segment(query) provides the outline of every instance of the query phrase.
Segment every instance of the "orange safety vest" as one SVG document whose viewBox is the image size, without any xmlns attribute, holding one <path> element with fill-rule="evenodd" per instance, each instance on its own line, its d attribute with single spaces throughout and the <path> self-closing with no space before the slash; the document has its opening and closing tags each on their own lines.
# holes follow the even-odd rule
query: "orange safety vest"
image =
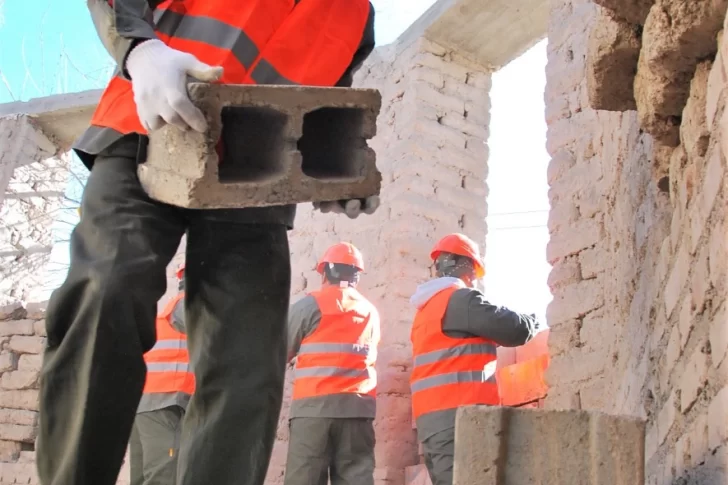
<svg viewBox="0 0 728 485">
<path fill-rule="evenodd" d="M 177 303 L 184 298 L 184 292 L 181 292 L 172 299 L 158 316 L 156 322 L 157 340 L 153 348 L 143 356 L 147 366 L 147 375 L 143 394 L 180 392 L 193 395 L 195 387 L 195 376 L 189 369 L 189 358 L 186 335 L 174 329 L 170 321 L 171 315 Z"/>
<path fill-rule="evenodd" d="M 369 0 L 307 0 L 300 2 L 293 0 L 249 0 L 234 2 L 219 0 L 166 0 L 154 10 L 155 31 L 160 40 L 175 49 L 192 54 L 204 63 L 225 68 L 220 82 L 227 84 L 269 84 L 334 86 L 346 71 L 359 47 L 370 12 Z M 93 126 L 110 128 L 122 134 L 146 133 L 139 120 L 130 82 L 116 75 L 106 88 L 91 120 Z"/>
<path fill-rule="evenodd" d="M 375 366 L 376 357 L 380 334 L 380 324 L 378 314 L 370 302 L 363 297 L 356 289 L 331 286 L 310 294 L 316 299 L 321 315 L 321 319 L 316 329 L 302 341 L 296 360 L 293 395 L 294 400 L 344 393 L 353 393 L 375 397 L 377 380 Z"/>
<path fill-rule="evenodd" d="M 490 340 L 478 337 L 470 338 L 450 338 L 442 332 L 442 322 L 451 296 L 460 286 L 454 285 L 436 294 L 417 312 L 411 332 L 411 338 L 413 349 L 413 367 L 410 379 L 414 420 L 425 414 L 476 404 L 499 405 L 498 392 L 495 376 L 496 356 L 496 344 Z"/>
</svg>

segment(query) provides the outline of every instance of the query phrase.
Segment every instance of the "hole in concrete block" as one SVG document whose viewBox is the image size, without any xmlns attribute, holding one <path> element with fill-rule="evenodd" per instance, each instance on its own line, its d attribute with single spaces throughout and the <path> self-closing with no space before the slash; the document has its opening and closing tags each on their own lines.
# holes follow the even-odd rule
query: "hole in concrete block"
<svg viewBox="0 0 728 485">
<path fill-rule="evenodd" d="M 229 106 L 223 108 L 221 114 L 224 157 L 219 166 L 219 182 L 224 183 L 259 182 L 280 176 L 284 170 L 283 161 L 286 127 L 288 116 L 284 113 L 265 107 L 241 107 Z"/>
<path fill-rule="evenodd" d="M 357 152 L 365 147 L 366 143 L 362 137 L 362 128 L 365 120 L 363 110 L 356 108 L 333 108 L 329 107 L 316 110 L 304 115 L 303 126 L 303 135 L 298 144 L 298 148 L 302 155 L 302 169 L 305 175 L 319 179 L 337 179 L 358 177 L 362 172 L 364 167 Z"/>
</svg>

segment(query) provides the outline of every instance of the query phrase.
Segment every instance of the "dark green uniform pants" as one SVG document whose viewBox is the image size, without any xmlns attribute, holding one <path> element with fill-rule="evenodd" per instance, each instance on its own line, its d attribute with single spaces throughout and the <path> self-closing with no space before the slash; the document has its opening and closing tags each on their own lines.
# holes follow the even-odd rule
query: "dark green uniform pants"
<svg viewBox="0 0 728 485">
<path fill-rule="evenodd" d="M 186 315 L 188 344 L 198 386 L 184 418 L 177 485 L 262 485 L 269 463 L 282 399 L 286 352 L 286 330 L 291 268 L 286 225 L 236 222 L 235 215 L 246 211 L 185 210 L 152 201 L 143 190 L 136 175 L 136 147 L 119 146 L 98 156 L 84 191 L 81 221 L 71 235 L 70 271 L 64 283 L 50 298 L 46 321 L 48 337 L 41 376 L 39 436 L 37 446 L 37 463 L 41 485 L 115 485 L 122 464 L 145 381 L 146 369 L 143 354 L 154 346 L 157 302 L 166 289 L 165 269 L 174 255 L 183 234 L 187 231 L 186 286 Z"/>
<path fill-rule="evenodd" d="M 178 456 L 180 447 L 182 422 L 185 413 L 181 406 L 171 406 L 166 408 L 137 414 L 132 433 L 133 438 L 136 434 L 137 439 L 130 441 L 131 475 L 131 484 L 156 485 L 176 485 Z"/>
<path fill-rule="evenodd" d="M 433 485 L 452 485 L 453 481 L 454 450 L 455 442 L 454 435 L 455 431 L 454 427 L 434 434 L 423 441 L 423 448 L 426 466 Z"/>
<path fill-rule="evenodd" d="M 284 485 L 326 485 L 330 477 L 331 485 L 373 485 L 375 436 L 372 419 L 362 418 L 323 418 L 301 417 L 290 420 L 290 436 Z"/>
</svg>

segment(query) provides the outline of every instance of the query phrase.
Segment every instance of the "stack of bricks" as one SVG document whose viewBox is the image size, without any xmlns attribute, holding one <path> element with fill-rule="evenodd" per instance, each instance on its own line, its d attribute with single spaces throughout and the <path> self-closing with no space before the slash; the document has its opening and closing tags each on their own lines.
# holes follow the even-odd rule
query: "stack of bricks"
<svg viewBox="0 0 728 485">
<path fill-rule="evenodd" d="M 659 0 L 639 3 L 647 8 L 637 20 L 645 25 L 637 44 L 627 42 L 625 36 L 608 37 L 607 21 L 623 26 L 630 11 L 622 1 L 560 0 L 553 10 L 549 40 L 547 103 L 550 195 L 551 201 L 549 259 L 554 266 L 549 281 L 555 298 L 548 310 L 552 362 L 547 376 L 551 386 L 546 407 L 593 409 L 647 418 L 646 481 L 649 485 L 723 483 L 728 477 L 728 430 L 725 411 L 728 407 L 728 375 L 725 371 L 728 334 L 726 309 L 727 219 L 726 202 L 728 115 L 725 111 L 728 45 L 715 25 L 725 16 L 726 2 L 690 2 Z M 616 112 L 594 111 L 593 106 L 619 111 L 631 108 L 606 96 L 610 86 L 593 83 L 633 75 L 638 68 L 634 93 L 611 92 L 611 96 L 633 96 L 632 105 L 637 111 Z M 668 82 L 659 75 L 666 69 L 676 74 Z M 679 22 L 660 23 L 666 13 Z M 637 52 L 625 55 L 628 47 Z"/>
<path fill-rule="evenodd" d="M 349 240 L 363 251 L 367 268 L 359 289 L 379 308 L 382 324 L 382 336 L 378 360 L 378 409 L 375 427 L 377 439 L 375 483 L 403 485 L 406 468 L 420 463 L 417 443 L 412 424 L 408 382 L 411 363 L 409 334 L 414 312 L 408 301 L 418 285 L 432 276 L 429 253 L 435 241 L 449 232 L 463 232 L 482 244 L 485 240 L 487 150 L 490 74 L 484 67 L 473 64 L 441 46 L 420 39 L 378 48 L 358 73 L 356 87 L 379 89 L 382 94 L 382 109 L 378 119 L 377 135 L 369 144 L 377 153 L 377 165 L 383 176 L 380 209 L 373 215 L 350 220 L 344 216 L 324 215 L 312 211 L 310 204 L 299 206 L 295 229 L 290 235 L 293 271 L 292 302 L 320 287 L 321 277 L 313 269 L 317 260 L 332 243 Z M 288 435 L 287 425 L 291 375 L 267 483 L 281 483 L 284 474 Z"/>
</svg>

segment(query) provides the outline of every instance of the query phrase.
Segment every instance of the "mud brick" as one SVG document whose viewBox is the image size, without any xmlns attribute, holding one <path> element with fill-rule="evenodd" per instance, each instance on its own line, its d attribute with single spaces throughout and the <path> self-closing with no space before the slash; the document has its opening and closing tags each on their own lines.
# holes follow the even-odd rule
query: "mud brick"
<svg viewBox="0 0 728 485">
<path fill-rule="evenodd" d="M 156 200 L 185 208 L 210 209 L 258 207 L 308 202 L 360 198 L 379 195 L 382 174 L 377 170 L 375 153 L 366 143 L 376 134 L 376 119 L 381 106 L 381 94 L 375 89 L 361 89 L 284 86 L 228 85 L 191 83 L 188 90 L 193 103 L 204 112 L 210 128 L 203 134 L 167 126 L 151 134 L 145 163 L 139 165 L 139 177 L 146 192 Z M 220 137 L 223 142 L 223 161 L 219 165 L 216 147 Z"/>
<path fill-rule="evenodd" d="M 637 418 L 608 415 L 584 411 L 550 411 L 538 409 L 519 409 L 503 407 L 471 406 L 458 409 L 456 422 L 454 468 L 454 485 L 490 484 L 495 485 L 550 484 L 611 485 L 631 485 L 644 483 L 645 422 Z"/>
</svg>

